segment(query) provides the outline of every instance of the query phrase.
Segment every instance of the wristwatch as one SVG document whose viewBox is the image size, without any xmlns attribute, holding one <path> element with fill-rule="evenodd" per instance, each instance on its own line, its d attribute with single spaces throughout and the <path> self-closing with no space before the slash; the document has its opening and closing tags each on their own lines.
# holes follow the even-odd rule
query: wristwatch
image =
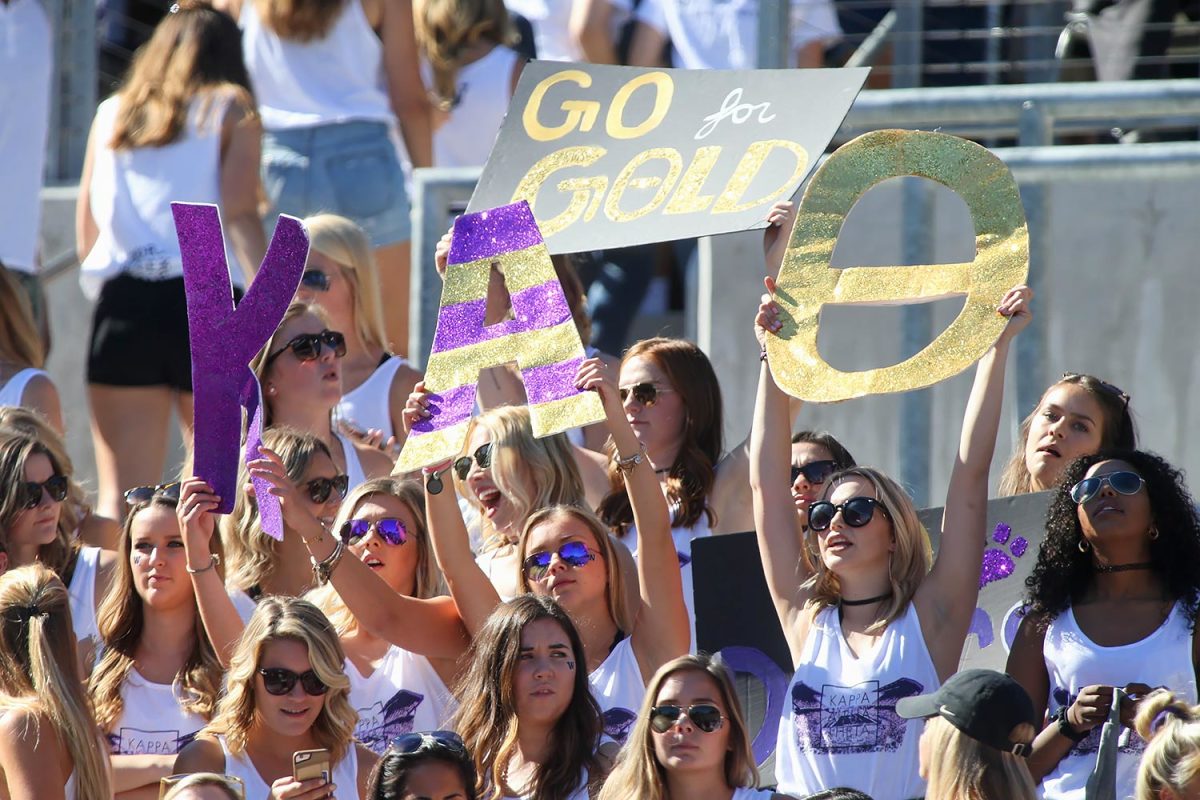
<svg viewBox="0 0 1200 800">
<path fill-rule="evenodd" d="M 1085 739 L 1090 731 L 1077 731 L 1069 721 L 1068 716 L 1069 706 L 1064 705 L 1060 707 L 1053 717 L 1057 723 L 1059 733 L 1073 742 L 1077 743 Z"/>
</svg>

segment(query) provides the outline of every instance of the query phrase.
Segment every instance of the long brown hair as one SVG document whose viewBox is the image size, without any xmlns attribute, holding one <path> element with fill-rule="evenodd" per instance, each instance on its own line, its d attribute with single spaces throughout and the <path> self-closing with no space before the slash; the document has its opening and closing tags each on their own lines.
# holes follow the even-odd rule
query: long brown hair
<svg viewBox="0 0 1200 800">
<path fill-rule="evenodd" d="M 326 36 L 348 2 L 355 2 L 359 0 L 252 0 L 265 26 L 282 38 L 306 42 Z"/>
<path fill-rule="evenodd" d="M 43 368 L 45 357 L 42 340 L 35 324 L 28 296 L 12 274 L 0 265 L 0 361 L 5 361 L 24 367 Z"/>
<path fill-rule="evenodd" d="M 164 17 L 148 42 L 137 51 L 119 93 L 119 106 L 109 147 L 114 150 L 165 146 L 177 140 L 184 133 L 193 100 L 202 95 L 207 103 L 213 99 L 216 90 L 228 90 L 249 113 L 254 113 L 255 105 L 250 80 L 242 55 L 240 29 L 231 17 L 200 2 L 183 0 L 180 8 Z"/>
<path fill-rule="evenodd" d="M 432 69 L 435 101 L 444 112 L 453 108 L 457 92 L 457 75 L 464 52 L 480 41 L 490 41 L 497 45 L 512 45 L 517 38 L 504 3 L 500 0 L 418 0 L 415 4 L 415 33 L 418 47 Z"/>
<path fill-rule="evenodd" d="M 691 527 L 705 515 L 710 526 L 717 524 L 716 513 L 706 504 L 715 482 L 715 469 L 723 449 L 723 413 L 720 386 L 710 361 L 696 345 L 686 340 L 660 337 L 639 341 L 624 354 L 622 365 L 634 358 L 646 358 L 660 369 L 683 400 L 685 415 L 680 447 L 674 463 L 670 465 L 667 480 L 667 497 L 673 508 L 673 527 Z M 623 474 L 616 466 L 611 440 L 608 445 L 610 490 L 597 509 L 599 516 L 622 537 L 633 522 L 633 511 L 626 491 Z"/>
<path fill-rule="evenodd" d="M 602 767 L 595 754 L 602 728 L 601 711 L 590 690 L 582 641 L 568 615 L 552 598 L 524 594 L 497 607 L 474 638 L 466 659 L 469 671 L 461 678 L 454 694 L 463 700 L 449 725 L 459 733 L 476 763 L 479 795 L 488 800 L 499 800 L 507 783 L 507 768 L 516 751 L 519 729 L 513 683 L 520 656 L 521 631 L 532 622 L 548 618 L 558 623 L 569 639 L 575 661 L 573 692 L 570 704 L 556 724 L 550 740 L 555 750 L 547 761 L 536 768 L 530 800 L 563 800 L 578 788 L 586 769 L 590 785 L 598 785 L 603 778 Z"/>
<path fill-rule="evenodd" d="M 0 533 L 7 537 L 8 529 L 25 509 L 21 489 L 25 482 L 24 471 L 26 462 L 34 455 L 44 455 L 50 462 L 55 475 L 65 475 L 62 465 L 48 447 L 33 437 L 12 429 L 0 430 Z M 67 573 L 80 546 L 78 541 L 67 537 L 60 524 L 55 540 L 40 547 L 37 558 L 39 562 L 66 579 L 70 579 Z"/>
</svg>

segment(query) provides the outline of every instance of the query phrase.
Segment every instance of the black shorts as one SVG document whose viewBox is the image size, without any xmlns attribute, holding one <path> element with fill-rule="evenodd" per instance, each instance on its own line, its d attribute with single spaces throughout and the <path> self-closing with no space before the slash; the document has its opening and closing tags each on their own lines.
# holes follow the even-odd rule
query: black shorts
<svg viewBox="0 0 1200 800">
<path fill-rule="evenodd" d="M 87 365 L 88 384 L 135 387 L 163 386 L 185 392 L 192 392 L 190 353 L 185 289 L 183 277 L 160 281 L 151 281 L 120 275 L 104 283 L 94 314 Z"/>
</svg>

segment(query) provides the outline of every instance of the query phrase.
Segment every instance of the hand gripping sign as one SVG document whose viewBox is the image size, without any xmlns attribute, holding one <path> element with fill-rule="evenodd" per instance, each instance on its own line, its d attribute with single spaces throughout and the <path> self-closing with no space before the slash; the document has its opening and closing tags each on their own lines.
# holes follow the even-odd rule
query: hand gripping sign
<svg viewBox="0 0 1200 800">
<path fill-rule="evenodd" d="M 1028 270 L 1028 232 L 1017 186 L 1007 167 L 988 150 L 970 141 L 940 133 L 887 130 L 866 134 L 839 148 L 815 173 L 803 197 L 777 283 L 775 298 L 781 308 L 782 330 L 767 337 L 768 360 L 777 383 L 789 394 L 811 402 L 832 402 L 870 394 L 901 392 L 929 386 L 956 374 L 980 358 L 997 339 L 1008 321 L 995 311 L 1006 291 L 1025 280 Z M 843 223 L 852 206 L 868 189 L 889 178 L 914 175 L 936 181 L 959 193 L 970 211 L 975 228 L 976 256 L 974 262 L 903 267 L 831 269 L 830 260 Z M 837 371 L 822 359 L 816 346 L 820 311 L 824 304 L 893 304 L 925 301 L 965 294 L 965 306 L 949 327 L 912 358 L 890 367 L 856 372 Z"/>
<path fill-rule="evenodd" d="M 455 222 L 438 319 L 424 381 L 429 394 L 429 417 L 414 425 L 395 468 L 398 474 L 452 458 L 461 452 L 474 407 L 480 370 L 516 361 L 528 395 L 533 435 L 540 437 L 604 419 L 600 398 L 593 392 L 579 392 L 573 380 L 585 353 L 564 294 L 528 204 L 523 202 L 461 216 Z M 497 263 L 511 297 L 513 318 L 490 326 L 485 325 L 487 287 L 492 265 Z"/>
<path fill-rule="evenodd" d="M 247 461 L 258 457 L 262 428 L 261 389 L 248 364 L 276 330 L 297 289 L 308 254 L 308 237 L 299 219 L 281 214 L 259 271 L 240 304 L 235 309 L 218 207 L 207 204 L 171 203 L 180 246 L 187 303 L 194 399 L 194 474 L 209 483 L 221 500 L 218 513 L 231 513 L 237 492 L 238 456 L 244 408 L 248 421 L 244 454 Z M 262 530 L 282 541 L 282 518 L 279 502 L 265 481 L 253 479 Z"/>
</svg>

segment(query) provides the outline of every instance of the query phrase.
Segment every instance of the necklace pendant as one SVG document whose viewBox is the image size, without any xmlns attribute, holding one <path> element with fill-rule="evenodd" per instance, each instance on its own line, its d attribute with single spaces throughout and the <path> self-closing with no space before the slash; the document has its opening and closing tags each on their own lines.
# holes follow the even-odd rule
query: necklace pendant
<svg viewBox="0 0 1200 800">
<path fill-rule="evenodd" d="M 427 479 L 426 486 L 429 493 L 433 495 L 439 495 L 443 490 L 444 486 L 440 474 L 435 472 L 430 474 Z"/>
</svg>

